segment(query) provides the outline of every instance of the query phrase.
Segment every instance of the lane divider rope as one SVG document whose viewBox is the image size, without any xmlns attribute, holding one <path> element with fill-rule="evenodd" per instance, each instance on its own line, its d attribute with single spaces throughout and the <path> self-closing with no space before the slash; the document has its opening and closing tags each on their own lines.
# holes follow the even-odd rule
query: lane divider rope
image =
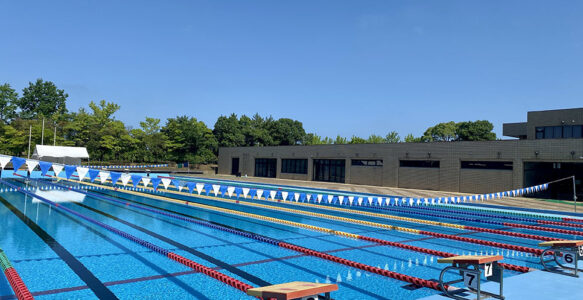
<svg viewBox="0 0 583 300">
<path fill-rule="evenodd" d="M 23 281 L 15 269 L 10 262 L 4 251 L 0 248 L 0 266 L 12 289 L 14 291 L 15 295 L 18 300 L 29 300 L 34 298 L 28 288 Z"/>
</svg>

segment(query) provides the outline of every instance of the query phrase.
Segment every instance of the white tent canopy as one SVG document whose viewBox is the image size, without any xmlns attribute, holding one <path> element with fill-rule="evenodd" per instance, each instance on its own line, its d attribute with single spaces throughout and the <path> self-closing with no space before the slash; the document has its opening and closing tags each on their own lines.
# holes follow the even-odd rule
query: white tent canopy
<svg viewBox="0 0 583 300">
<path fill-rule="evenodd" d="M 46 145 L 36 145 L 32 158 L 36 159 L 58 163 L 71 164 L 80 164 L 82 159 L 89 159 L 89 155 L 85 147 L 52 146 Z"/>
</svg>

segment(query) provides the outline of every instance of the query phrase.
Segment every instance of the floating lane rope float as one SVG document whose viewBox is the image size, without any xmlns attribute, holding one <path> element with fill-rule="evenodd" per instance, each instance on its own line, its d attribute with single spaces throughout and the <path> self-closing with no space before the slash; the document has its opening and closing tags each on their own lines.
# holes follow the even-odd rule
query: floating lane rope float
<svg viewBox="0 0 583 300">
<path fill-rule="evenodd" d="M 25 284 L 15 269 L 10 262 L 8 258 L 2 249 L 0 249 L 0 267 L 8 281 L 15 294 L 17 299 L 22 300 L 29 300 L 34 298 Z"/>
</svg>

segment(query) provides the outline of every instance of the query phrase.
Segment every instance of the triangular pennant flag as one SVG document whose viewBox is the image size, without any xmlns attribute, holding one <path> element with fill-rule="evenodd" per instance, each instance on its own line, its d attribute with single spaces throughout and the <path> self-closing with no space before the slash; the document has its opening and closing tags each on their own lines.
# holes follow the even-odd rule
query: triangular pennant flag
<svg viewBox="0 0 583 300">
<path fill-rule="evenodd" d="M 212 185 L 212 192 L 213 192 L 215 196 L 217 196 L 219 191 L 220 185 Z"/>
<path fill-rule="evenodd" d="M 134 188 L 138 188 L 137 187 L 142 178 L 142 176 L 134 174 L 135 175 L 131 175 L 132 184 Z"/>
<path fill-rule="evenodd" d="M 174 180 L 173 178 L 172 183 L 175 187 L 176 188 L 180 190 L 180 188 L 181 184 L 179 180 L 175 179 Z"/>
<path fill-rule="evenodd" d="M 50 169 L 52 165 L 52 163 L 50 162 L 40 161 L 39 164 L 41 171 L 41 175 L 43 176 L 47 175 L 46 174 Z"/>
<path fill-rule="evenodd" d="M 377 202 L 379 206 L 382 206 L 382 198 L 378 197 L 380 198 L 377 198 Z"/>
<path fill-rule="evenodd" d="M 110 176 L 110 173 L 108 172 L 103 171 L 99 171 L 99 175 L 101 184 L 105 184 L 107 180 Z"/>
<path fill-rule="evenodd" d="M 363 198 L 362 197 L 358 197 L 357 202 L 359 206 L 361 206 L 363 201 Z"/>
<path fill-rule="evenodd" d="M 338 197 L 340 205 L 343 205 L 343 201 L 345 196 L 342 195 L 338 196 Z"/>
<path fill-rule="evenodd" d="M 131 175 L 126 173 L 123 173 L 121 177 L 121 179 L 123 186 L 126 186 L 130 179 L 131 179 Z"/>
<path fill-rule="evenodd" d="M 186 185 L 188 189 L 189 193 L 191 193 L 191 195 L 196 187 L 196 183 L 192 182 L 187 182 Z"/>
<path fill-rule="evenodd" d="M 287 200 L 288 194 L 288 192 L 282 191 L 281 195 L 282 193 L 282 200 Z"/>
<path fill-rule="evenodd" d="M 230 199 L 232 197 L 234 190 L 235 192 L 235 187 L 230 186 L 228 187 L 227 188 L 227 193 Z"/>
<path fill-rule="evenodd" d="M 196 183 L 196 189 L 199 196 L 202 192 L 204 185 L 205 184 L 200 183 Z"/>
<path fill-rule="evenodd" d="M 249 193 L 250 189 L 248 188 L 242 188 L 243 197 L 246 198 L 247 198 L 247 196 Z"/>
<path fill-rule="evenodd" d="M 99 174 L 99 170 L 93 169 L 89 169 L 88 173 L 89 175 L 90 181 L 93 182 L 94 182 L 97 177 Z M 41 168 L 42 170 L 42 165 Z"/>
<path fill-rule="evenodd" d="M 367 197 L 369 207 L 371 204 L 372 206 L 372 198 L 371 197 Z"/>
<path fill-rule="evenodd" d="M 70 178 L 76 170 L 76 167 L 74 166 L 69 165 L 65 165 L 65 169 L 66 177 L 67 179 L 71 179 Z"/>
<path fill-rule="evenodd" d="M 322 199 L 323 195 L 322 194 L 318 194 L 316 200 L 317 198 L 317 202 L 320 203 Z"/>
<path fill-rule="evenodd" d="M 167 178 L 162 178 L 161 181 L 165 189 L 167 190 L 171 182 L 171 179 Z"/>
<path fill-rule="evenodd" d="M 257 192 L 257 198 L 258 200 L 261 199 L 262 196 L 264 191 L 260 189 L 258 189 Z"/>
<path fill-rule="evenodd" d="M 354 198 L 354 196 L 348 196 L 349 204 L 352 206 Z"/>
<path fill-rule="evenodd" d="M 26 161 L 24 158 L 14 157 L 12 157 L 12 165 L 13 163 L 14 172 L 17 172 L 18 170 Z"/>
<path fill-rule="evenodd" d="M 118 181 L 122 174 L 118 172 L 110 172 L 111 182 L 112 180 L 112 185 L 116 185 Z"/>
<path fill-rule="evenodd" d="M 154 189 L 154 190 L 158 190 L 157 189 L 161 181 L 161 179 L 156 177 L 155 178 L 151 178 L 152 185 Z"/>
<path fill-rule="evenodd" d="M 227 190 L 227 186 L 220 186 L 220 189 L 219 190 L 222 197 L 225 197 L 225 194 Z"/>
<path fill-rule="evenodd" d="M 242 194 L 242 189 L 240 187 L 236 187 L 235 190 L 235 194 L 237 199 L 241 198 L 240 197 L 241 192 Z"/>
<path fill-rule="evenodd" d="M 9 163 L 12 158 L 13 157 L 8 156 L 0 155 L 0 165 L 1 169 L 4 169 L 7 164 Z"/>
<path fill-rule="evenodd" d="M 269 196 L 270 196 L 272 200 L 275 200 L 276 193 L 277 192 L 272 190 L 269 192 Z"/>
<path fill-rule="evenodd" d="M 33 171 L 39 163 L 39 161 L 35 160 L 33 160 L 27 159 L 26 162 L 28 170 L 32 175 L 32 173 Z"/>
<path fill-rule="evenodd" d="M 257 190 L 255 189 L 250 189 L 249 192 L 249 196 L 252 200 L 257 194 Z"/>
<path fill-rule="evenodd" d="M 327 195 L 327 202 L 330 204 L 331 203 L 333 199 L 333 195 Z"/>
<path fill-rule="evenodd" d="M 151 181 L 151 178 L 147 177 L 142 177 L 142 183 L 144 187 L 147 187 Z"/>
<path fill-rule="evenodd" d="M 292 198 L 296 201 L 294 202 L 298 202 L 300 198 L 301 194 L 299 193 L 294 193 L 294 198 Z M 304 196 L 305 198 L 305 193 Z"/>
<path fill-rule="evenodd" d="M 82 167 L 77 167 L 77 171 L 79 179 L 81 182 L 84 179 L 89 170 L 88 168 Z"/>
</svg>

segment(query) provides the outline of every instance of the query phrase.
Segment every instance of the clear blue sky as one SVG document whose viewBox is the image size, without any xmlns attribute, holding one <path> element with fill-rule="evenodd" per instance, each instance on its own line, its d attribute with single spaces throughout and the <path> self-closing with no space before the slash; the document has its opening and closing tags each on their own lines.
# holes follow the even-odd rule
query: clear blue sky
<svg viewBox="0 0 583 300">
<path fill-rule="evenodd" d="M 409 133 L 422 134 L 425 128 L 439 122 L 489 119 L 500 137 L 502 122 L 525 121 L 527 111 L 583 106 L 583 1 L 316 1 L 0 1 L 2 37 L 0 44 L 0 82 L 8 82 L 19 91 L 37 77 L 52 81 L 69 93 L 69 109 L 76 110 L 94 100 L 106 99 L 122 105 L 117 118 L 135 126 L 148 115 L 163 119 L 184 114 L 194 116 L 212 128 L 217 117 L 222 114 L 260 114 L 302 120 L 306 131 L 328 136 L 382 134 L 395 129 L 403 136 Z"/>
</svg>

